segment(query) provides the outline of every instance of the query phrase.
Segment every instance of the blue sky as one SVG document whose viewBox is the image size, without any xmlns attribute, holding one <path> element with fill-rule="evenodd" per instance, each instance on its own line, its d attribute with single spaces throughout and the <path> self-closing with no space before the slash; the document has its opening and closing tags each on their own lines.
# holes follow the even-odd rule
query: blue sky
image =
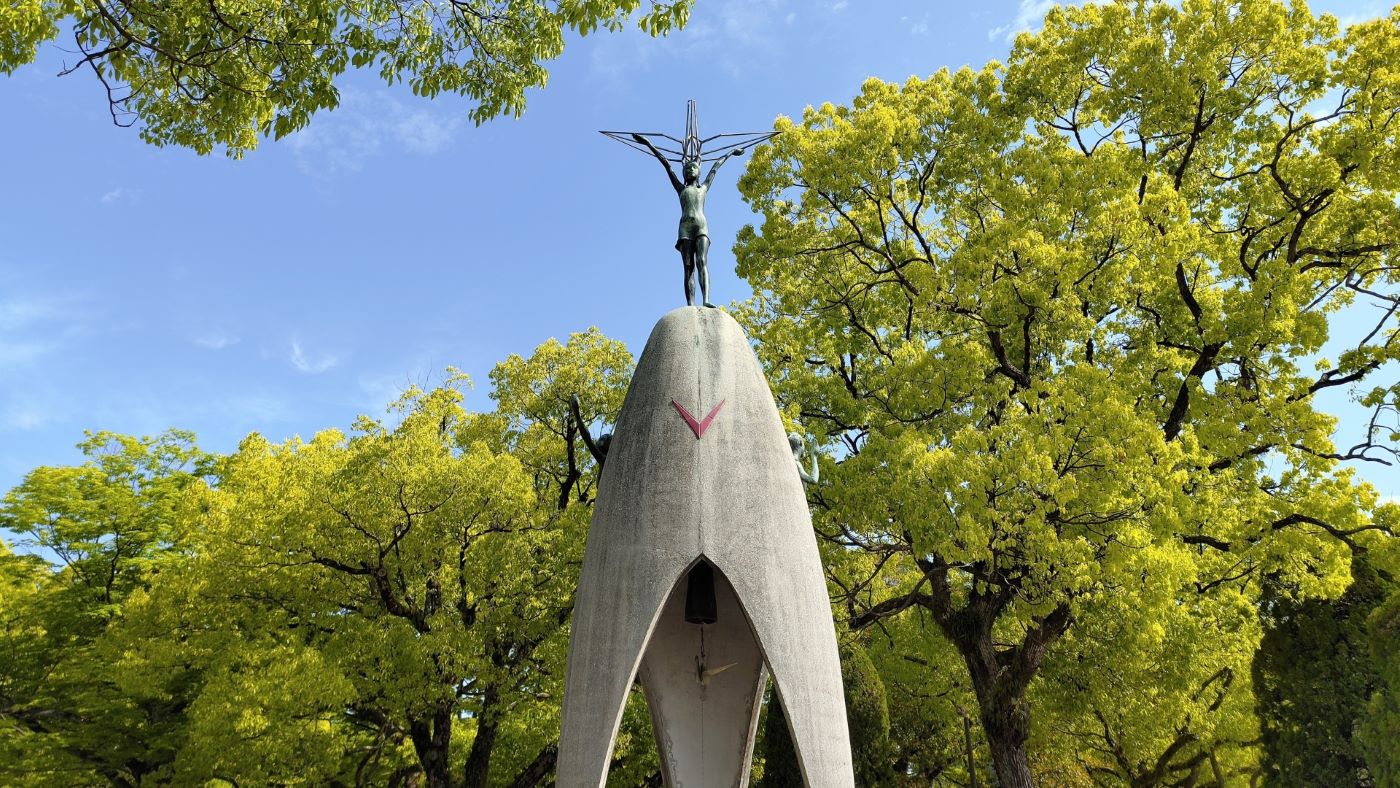
<svg viewBox="0 0 1400 788">
<path fill-rule="evenodd" d="M 655 163 L 597 134 L 598 129 L 682 130 L 686 98 L 698 100 L 702 133 L 768 129 L 776 115 L 798 116 L 808 104 L 848 102 L 869 75 L 894 80 L 1004 58 L 1015 32 L 1037 26 L 1049 2 L 1007 0 L 973 4 L 900 0 L 699 0 L 687 30 L 657 41 L 635 31 L 571 41 L 544 90 L 531 93 L 526 116 L 473 127 L 458 99 L 423 100 L 358 74 L 342 83 L 343 106 L 315 117 L 308 129 L 235 160 L 145 145 L 132 130 L 112 127 L 100 86 L 85 72 L 58 79 L 63 53 L 48 46 L 37 63 L 0 82 L 9 120 L 0 133 L 6 155 L 0 211 L 0 491 L 37 465 L 75 462 L 84 428 L 150 435 L 171 426 L 194 430 L 205 448 L 226 453 L 253 429 L 275 439 L 349 424 L 358 412 L 378 413 L 406 384 L 434 384 L 448 365 L 460 367 L 479 384 L 468 406 L 489 408 L 487 371 L 510 353 L 528 354 L 538 343 L 595 325 L 638 352 L 655 318 L 683 301 L 674 237 L 674 197 Z M 711 259 L 714 298 L 720 304 L 749 295 L 733 272 L 732 235 L 751 218 L 733 186 L 742 164 L 729 164 L 707 206 L 714 243 Z M 1383 14 L 1383 2 L 1329 0 L 1311 6 L 1351 21 Z M 1360 469 L 1388 495 L 1400 495 L 1400 482 L 1374 465 Z M 1328 406 L 1352 414 L 1340 392 Z"/>
</svg>

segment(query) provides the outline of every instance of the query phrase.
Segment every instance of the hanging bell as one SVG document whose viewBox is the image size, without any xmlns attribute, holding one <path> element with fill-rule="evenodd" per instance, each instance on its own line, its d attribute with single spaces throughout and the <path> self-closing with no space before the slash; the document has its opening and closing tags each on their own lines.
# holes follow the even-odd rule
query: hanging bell
<svg viewBox="0 0 1400 788">
<path fill-rule="evenodd" d="M 702 560 L 688 572 L 685 605 L 685 622 L 695 624 L 714 624 L 717 620 L 717 607 L 713 569 L 709 563 Z"/>
</svg>

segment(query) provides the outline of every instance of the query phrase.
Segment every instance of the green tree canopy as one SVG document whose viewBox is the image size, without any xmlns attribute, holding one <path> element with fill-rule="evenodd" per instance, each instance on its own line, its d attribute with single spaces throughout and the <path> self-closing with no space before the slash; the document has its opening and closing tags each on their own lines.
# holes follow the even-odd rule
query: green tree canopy
<svg viewBox="0 0 1400 788">
<path fill-rule="evenodd" d="M 923 610 L 963 658 L 1000 785 L 1029 786 L 1033 691 L 1048 670 L 1071 682 L 1080 670 L 1114 671 L 1125 683 L 1099 681 L 1098 700 L 1131 716 L 1133 770 L 1249 739 L 1248 726 L 1230 715 L 1250 709 L 1248 666 L 1260 629 L 1248 624 L 1265 578 L 1296 596 L 1336 596 L 1348 585 L 1351 553 L 1394 532 L 1400 507 L 1383 505 L 1341 460 L 1393 460 L 1393 422 L 1400 385 L 1379 370 L 1397 358 L 1400 119 L 1400 12 L 1338 32 L 1336 20 L 1272 0 L 1142 1 L 1053 9 L 1039 34 L 1020 36 L 1008 61 L 895 85 L 871 79 L 849 106 L 824 105 L 776 125 L 783 134 L 757 152 L 740 188 L 763 220 L 739 235 L 738 267 L 757 293 L 744 317 L 778 394 L 841 458 L 816 495 L 815 521 L 832 546 L 826 558 L 853 629 Z M 1335 419 L 1316 406 L 1318 392 L 1348 384 L 1376 415 L 1357 446 L 1334 446 Z M 1199 669 L 1165 671 L 1149 662 L 1166 648 L 1183 655 L 1220 636 Z M 1141 682 L 1167 683 L 1151 703 L 1127 703 Z M 1246 752 L 1222 771 L 1254 768 Z"/>
<path fill-rule="evenodd" d="M 133 695 L 112 670 L 113 634 L 126 610 L 152 573 L 184 548 L 178 512 L 181 499 L 211 470 L 211 459 L 197 449 L 190 434 L 173 430 L 155 438 L 137 438 L 102 432 L 89 435 L 79 447 L 89 460 L 75 467 L 42 467 L 30 472 L 0 503 L 0 527 L 15 533 L 29 554 L 0 553 L 0 767 L 0 781 L 9 784 L 59 784 L 79 773 L 117 784 L 135 784 L 158 772 L 179 745 L 181 708 L 166 698 Z"/>
<path fill-rule="evenodd" d="M 1362 747 L 1356 736 L 1359 721 L 1365 714 L 1368 701 L 1381 685 L 1368 643 L 1367 621 L 1373 610 L 1396 588 L 1371 566 L 1364 554 L 1353 559 L 1351 587 L 1338 599 L 1264 599 L 1263 612 L 1267 627 L 1254 660 L 1253 670 L 1262 728 L 1263 767 L 1269 784 L 1283 786 L 1346 785 L 1367 783 L 1371 779 Z"/>
<path fill-rule="evenodd" d="M 305 668 L 325 670 L 325 678 L 305 683 L 319 692 L 345 692 L 352 718 L 380 721 L 382 740 L 409 742 L 429 786 L 454 784 L 454 732 L 470 737 L 467 785 L 484 785 L 500 729 L 501 706 L 526 702 L 537 651 L 560 630 L 567 592 L 552 554 L 567 550 L 557 518 L 536 519 L 535 492 L 519 461 L 484 442 L 456 443 L 456 431 L 469 419 L 452 387 L 427 392 L 410 391 L 399 404 L 402 416 L 394 426 L 363 418 L 350 436 L 327 430 L 308 442 L 273 446 L 253 436 L 232 457 L 208 508 L 209 558 L 228 573 L 221 587 L 241 590 L 226 601 L 265 600 L 260 611 L 281 620 L 260 627 L 269 634 L 293 628 L 309 631 L 298 643 L 314 646 Z M 232 677 L 248 684 L 242 692 L 265 701 L 268 720 L 295 724 L 297 708 L 336 708 L 334 694 L 315 704 L 260 689 L 270 677 L 278 689 L 285 677 L 244 666 Z M 239 692 L 227 691 L 212 696 L 211 723 L 240 716 Z M 209 743 L 210 752 L 254 767 L 264 760 L 231 741 Z M 208 776 L 219 776 L 218 764 L 208 764 Z M 251 656 L 266 660 L 264 648 Z M 289 737 L 268 736 L 270 744 Z"/>
<path fill-rule="evenodd" d="M 1372 662 L 1378 676 L 1378 681 L 1355 733 L 1368 767 L 1379 788 L 1396 788 L 1400 783 L 1400 741 L 1400 591 L 1393 591 L 1388 598 L 1372 611 L 1367 624 Z"/>
<path fill-rule="evenodd" d="M 382 419 L 360 417 L 353 428 L 275 444 L 254 433 L 230 456 L 215 460 L 197 452 L 184 432 L 141 440 L 100 433 L 83 446 L 94 459 L 82 467 L 37 469 L 3 500 L 0 524 L 24 536 L 27 546 L 54 555 L 55 568 L 38 555 L 0 554 L 0 783 L 30 785 L 175 783 L 179 784 L 540 785 L 552 775 L 571 605 L 597 471 L 567 415 L 569 395 L 578 395 L 588 419 L 613 420 L 633 361 L 623 346 L 594 330 L 542 345 L 528 358 L 512 357 L 494 369 L 496 411 L 478 414 L 463 408 L 461 376 L 434 390 L 409 390 Z M 618 772 L 639 784 L 658 769 L 641 698 L 630 705 L 618 752 Z"/>
<path fill-rule="evenodd" d="M 90 71 L 105 90 L 115 124 L 140 124 L 142 139 L 158 145 L 178 144 L 205 153 L 221 147 L 233 157 L 255 148 L 260 136 L 281 137 L 306 126 L 313 113 L 340 103 L 335 83 L 350 67 L 374 69 L 388 83 L 407 82 L 416 95 L 458 94 L 473 101 L 469 116 L 478 123 L 504 114 L 521 115 L 527 89 L 544 87 L 548 74 L 542 63 L 562 54 L 566 34 L 622 29 L 644 0 L 159 0 L 21 0 L 0 6 L 0 73 L 7 73 L 34 60 L 38 45 L 62 34 L 71 35 L 79 57 L 62 72 Z M 688 18 L 692 0 L 646 0 L 646 12 L 636 19 L 639 27 L 654 36 L 682 27 Z"/>
<path fill-rule="evenodd" d="M 205 554 L 224 576 L 211 590 L 212 604 L 239 607 L 273 619 L 256 627 L 279 649 L 291 649 L 286 670 L 321 671 L 325 678 L 304 682 L 313 695 L 299 699 L 284 690 L 290 677 L 264 668 L 268 645 L 248 655 L 254 662 L 210 679 L 236 683 L 202 693 L 210 737 L 191 758 L 206 779 L 272 763 L 285 764 L 279 774 L 246 773 L 237 782 L 281 781 L 296 773 L 301 751 L 251 752 L 244 730 L 215 735 L 218 721 L 237 718 L 248 698 L 261 705 L 269 747 L 326 739 L 320 759 L 327 775 L 345 778 L 347 753 L 361 751 L 354 773 L 382 762 L 390 775 L 420 773 L 428 786 L 537 783 L 552 767 L 572 597 L 588 514 L 587 495 L 597 475 L 567 414 L 570 393 L 589 403 L 589 414 L 610 419 L 619 405 L 632 358 L 620 344 L 593 331 L 541 345 L 529 359 L 512 357 L 494 369 L 496 413 L 466 412 L 457 385 L 405 394 L 391 422 L 362 418 L 349 436 L 333 430 L 278 446 L 252 436 L 229 460 L 204 509 Z M 306 710 L 336 710 L 319 729 L 307 731 Z M 372 732 L 372 742 L 334 741 L 362 729 Z M 306 633 L 287 641 L 279 634 L 293 630 Z"/>
</svg>

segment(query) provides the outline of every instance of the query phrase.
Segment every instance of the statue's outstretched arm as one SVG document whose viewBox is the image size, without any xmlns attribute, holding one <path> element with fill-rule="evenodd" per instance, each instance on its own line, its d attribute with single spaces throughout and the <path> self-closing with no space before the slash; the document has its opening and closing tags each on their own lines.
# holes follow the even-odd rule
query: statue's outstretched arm
<svg viewBox="0 0 1400 788">
<path fill-rule="evenodd" d="M 811 470 L 809 474 L 802 466 L 801 458 L 806 452 L 806 440 L 799 434 L 795 432 L 789 434 L 789 444 L 792 450 L 795 466 L 801 480 L 808 484 L 816 484 L 819 479 L 819 467 L 816 450 L 811 451 Z"/>
<path fill-rule="evenodd" d="M 605 462 L 606 453 L 596 445 L 591 436 L 588 428 L 581 416 L 579 399 L 576 394 L 570 396 L 570 409 L 572 417 L 580 430 L 581 436 L 590 454 L 601 468 Z"/>
<path fill-rule="evenodd" d="M 814 450 L 811 457 L 811 468 L 810 473 L 804 470 L 799 461 L 798 466 L 798 470 L 799 476 L 804 483 L 814 485 L 818 483 L 819 479 L 819 466 L 817 456 Z"/>
<path fill-rule="evenodd" d="M 739 147 L 728 152 L 714 163 L 705 177 L 704 184 L 705 188 L 708 189 L 721 166 L 731 157 L 741 155 L 745 152 L 745 148 Z"/>
<path fill-rule="evenodd" d="M 646 147 L 661 164 L 666 172 L 671 183 L 676 191 L 679 192 L 684 188 L 680 180 L 678 179 L 664 155 L 643 135 L 634 133 L 632 139 L 646 146 Z"/>
</svg>

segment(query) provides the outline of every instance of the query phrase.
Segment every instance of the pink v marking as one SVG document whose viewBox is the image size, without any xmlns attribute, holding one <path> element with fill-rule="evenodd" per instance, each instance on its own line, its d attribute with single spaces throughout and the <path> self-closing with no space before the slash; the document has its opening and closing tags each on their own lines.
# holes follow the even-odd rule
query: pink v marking
<svg viewBox="0 0 1400 788">
<path fill-rule="evenodd" d="M 681 405 L 674 398 L 671 402 L 699 441 L 710 425 L 725 402 L 724 400 L 717 404 L 702 421 L 698 421 Z"/>
</svg>

